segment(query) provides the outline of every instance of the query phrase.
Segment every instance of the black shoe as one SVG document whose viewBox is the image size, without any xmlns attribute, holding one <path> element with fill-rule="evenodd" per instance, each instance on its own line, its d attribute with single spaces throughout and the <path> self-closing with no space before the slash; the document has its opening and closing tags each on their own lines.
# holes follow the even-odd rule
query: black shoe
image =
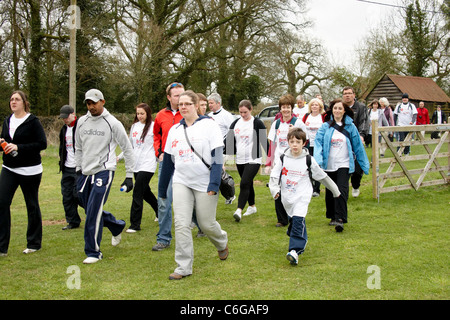
<svg viewBox="0 0 450 320">
<path fill-rule="evenodd" d="M 335 228 L 336 232 L 342 232 L 344 230 L 343 221 L 340 219 L 335 222 L 336 223 Z"/>
<path fill-rule="evenodd" d="M 62 230 L 73 229 L 77 228 L 80 226 L 78 225 L 74 225 L 68 224 L 68 225 L 62 228 Z"/>
</svg>

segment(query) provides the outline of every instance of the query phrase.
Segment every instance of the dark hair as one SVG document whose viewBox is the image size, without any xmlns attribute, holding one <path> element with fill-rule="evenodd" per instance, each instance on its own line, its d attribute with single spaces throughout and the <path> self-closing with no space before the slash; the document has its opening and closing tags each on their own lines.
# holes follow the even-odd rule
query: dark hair
<svg viewBox="0 0 450 320">
<path fill-rule="evenodd" d="M 20 90 L 17 90 L 12 92 L 11 96 L 15 94 L 19 94 L 22 99 L 24 106 L 24 108 L 25 112 L 29 113 L 30 111 L 30 104 L 25 93 L 24 92 Z M 9 102 L 9 106 L 11 110 L 11 105 Z"/>
<path fill-rule="evenodd" d="M 343 103 L 343 101 L 341 98 L 337 98 L 330 102 L 330 105 L 331 115 L 334 113 L 332 113 L 334 105 L 338 103 L 342 103 L 343 106 L 345 111 L 342 120 L 342 126 L 345 126 L 345 118 L 346 116 L 350 116 L 353 120 L 354 114 L 354 113 L 352 109 L 350 107 Z M 330 127 L 334 126 L 334 125 L 336 122 L 334 118 L 333 116 L 333 118 Z"/>
<path fill-rule="evenodd" d="M 281 106 L 284 105 L 290 105 L 291 107 L 291 111 L 294 109 L 296 100 L 295 99 L 291 94 L 287 94 L 282 96 L 281 96 L 278 103 L 279 107 L 279 110 L 281 110 Z"/>
<path fill-rule="evenodd" d="M 137 111 L 138 108 L 144 109 L 147 115 L 146 121 L 142 132 L 141 139 L 144 142 L 146 136 L 150 127 L 152 120 L 152 111 L 150 107 L 145 103 L 141 103 L 135 107 L 136 111 Z M 136 113 L 133 124 L 139 121 Z"/>
<path fill-rule="evenodd" d="M 238 108 L 242 107 L 246 107 L 249 111 L 252 111 L 253 106 L 252 105 L 250 100 L 244 100 L 240 101 Z"/>
<path fill-rule="evenodd" d="M 302 129 L 297 127 L 292 127 L 294 128 L 290 129 L 287 135 L 287 139 L 288 141 L 293 138 L 295 138 L 299 140 L 302 140 L 305 144 L 306 140 L 306 134 Z"/>
<path fill-rule="evenodd" d="M 355 93 L 355 89 L 354 91 L 353 87 L 349 86 L 345 86 L 342 91 L 342 93 L 347 90 L 352 90 L 352 93 Z"/>
</svg>

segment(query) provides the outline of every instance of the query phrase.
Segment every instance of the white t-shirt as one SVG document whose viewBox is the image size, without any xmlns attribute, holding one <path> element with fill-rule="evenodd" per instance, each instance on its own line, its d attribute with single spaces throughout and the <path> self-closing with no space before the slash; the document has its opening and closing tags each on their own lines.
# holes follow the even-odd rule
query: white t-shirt
<svg viewBox="0 0 450 320">
<path fill-rule="evenodd" d="M 349 168 L 349 156 L 347 143 L 347 139 L 345 135 L 337 130 L 334 130 L 331 142 L 329 155 L 328 159 L 327 168 L 325 171 L 331 172 L 336 171 L 340 168 Z M 341 127 L 342 123 L 336 123 Z"/>
<path fill-rule="evenodd" d="M 323 123 L 323 119 L 321 114 L 314 116 L 311 113 L 305 120 L 305 124 L 309 139 L 310 143 L 310 146 L 314 146 L 315 137 L 317 133 L 317 132 L 322 125 Z"/>
<path fill-rule="evenodd" d="M 276 124 L 278 120 L 274 121 L 271 126 L 268 136 L 269 140 L 276 144 L 275 157 L 279 157 L 289 146 L 288 144 L 287 135 L 290 129 L 290 122 L 283 122 L 283 120 L 279 118 L 280 122 L 277 130 L 276 128 Z M 308 140 L 308 135 L 307 128 L 301 119 L 297 119 L 293 125 L 295 127 L 301 128 L 306 134 Z"/>
<path fill-rule="evenodd" d="M 170 130 L 166 142 L 165 153 L 172 155 L 175 166 L 175 171 L 173 177 L 173 183 L 177 183 L 182 184 L 188 187 L 201 192 L 207 192 L 207 188 L 210 180 L 210 171 L 198 156 L 192 150 L 186 139 L 183 124 L 176 124 Z M 223 140 L 219 126 L 214 120 L 205 118 L 197 121 L 192 125 L 186 128 L 186 132 L 190 142 L 197 153 L 202 156 L 206 163 L 212 164 L 211 151 L 219 147 L 223 147 Z"/>
<path fill-rule="evenodd" d="M 252 153 L 254 141 L 253 142 L 254 130 L 254 119 L 253 115 L 249 121 L 245 121 L 241 117 L 236 123 L 234 129 L 235 138 L 236 142 L 236 164 L 240 164 L 253 163 L 262 164 L 262 158 L 252 159 Z"/>
<path fill-rule="evenodd" d="M 154 122 L 152 122 L 149 128 L 143 142 L 141 138 L 142 134 L 145 124 L 138 121 L 131 126 L 130 133 L 130 140 L 133 148 L 135 159 L 135 163 L 134 172 L 138 172 L 142 171 L 149 172 L 155 172 L 157 165 L 156 158 L 154 150 L 153 141 L 153 130 Z"/>
<path fill-rule="evenodd" d="M 28 112 L 24 117 L 20 118 L 16 118 L 14 113 L 11 117 L 10 119 L 9 130 L 9 134 L 12 139 L 14 138 L 14 135 L 16 130 L 30 115 Z"/>
<path fill-rule="evenodd" d="M 306 103 L 303 108 L 300 108 L 296 105 L 292 111 L 293 116 L 294 116 L 299 119 L 303 119 L 304 115 L 308 112 L 308 106 Z"/>
<path fill-rule="evenodd" d="M 283 160 L 283 166 L 281 169 L 281 200 L 286 211 L 289 217 L 295 216 L 306 217 L 313 190 L 306 162 L 306 157 L 302 157 L 301 159 L 285 156 Z M 321 169 L 313 157 L 311 157 L 311 171 L 314 178 L 318 180 L 323 179 L 328 175 Z"/>
<path fill-rule="evenodd" d="M 211 112 L 207 115 L 215 120 L 218 125 L 219 125 L 222 135 L 222 137 L 225 137 L 228 132 L 229 128 L 231 124 L 235 119 L 233 115 L 222 107 L 216 112 Z"/>
<path fill-rule="evenodd" d="M 73 127 L 67 126 L 67 129 L 65 137 L 65 144 L 67 152 L 67 155 L 64 166 L 70 168 L 76 168 L 75 157 L 73 142 Z"/>
<path fill-rule="evenodd" d="M 398 118 L 397 122 L 397 126 L 404 126 L 411 125 L 410 123 L 412 120 L 413 114 L 417 114 L 418 113 L 416 108 L 414 104 L 408 102 L 408 104 L 399 104 L 395 109 L 394 114 L 397 114 Z"/>
</svg>

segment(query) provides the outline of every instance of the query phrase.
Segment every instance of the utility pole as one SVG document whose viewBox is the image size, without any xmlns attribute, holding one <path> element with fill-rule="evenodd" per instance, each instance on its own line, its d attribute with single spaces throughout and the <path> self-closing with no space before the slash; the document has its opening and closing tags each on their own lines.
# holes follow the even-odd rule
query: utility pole
<svg viewBox="0 0 450 320">
<path fill-rule="evenodd" d="M 76 0 L 71 0 L 71 4 L 68 10 L 69 15 L 70 41 L 69 71 L 69 104 L 73 107 L 76 113 L 76 37 L 77 29 L 80 28 L 80 11 Z"/>
</svg>

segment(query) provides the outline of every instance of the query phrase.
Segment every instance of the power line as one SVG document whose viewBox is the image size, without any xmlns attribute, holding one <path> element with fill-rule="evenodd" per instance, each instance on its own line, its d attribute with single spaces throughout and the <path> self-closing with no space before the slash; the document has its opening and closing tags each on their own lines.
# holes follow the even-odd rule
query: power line
<svg viewBox="0 0 450 320">
<path fill-rule="evenodd" d="M 378 5 L 380 5 L 392 7 L 397 8 L 406 9 L 406 7 L 405 6 L 390 4 L 378 2 L 365 0 L 358 0 L 356 1 L 363 2 Z M 424 11 L 431 13 L 437 14 L 441 12 L 436 11 L 428 10 L 425 9 Z"/>
</svg>

